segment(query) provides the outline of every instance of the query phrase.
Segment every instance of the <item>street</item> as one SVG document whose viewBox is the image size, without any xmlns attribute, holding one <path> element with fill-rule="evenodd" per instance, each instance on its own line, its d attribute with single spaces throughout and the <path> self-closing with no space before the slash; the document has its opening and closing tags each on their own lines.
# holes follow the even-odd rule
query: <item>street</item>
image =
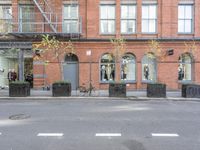
<svg viewBox="0 0 200 150">
<path fill-rule="evenodd" d="M 78 99 L 58 100 L 56 97 L 55 100 L 4 100 L 0 101 L 0 150 L 200 150 L 200 103 L 193 101 L 151 100 L 144 101 L 124 100 L 112 100 L 108 98 L 102 99 Z"/>
</svg>

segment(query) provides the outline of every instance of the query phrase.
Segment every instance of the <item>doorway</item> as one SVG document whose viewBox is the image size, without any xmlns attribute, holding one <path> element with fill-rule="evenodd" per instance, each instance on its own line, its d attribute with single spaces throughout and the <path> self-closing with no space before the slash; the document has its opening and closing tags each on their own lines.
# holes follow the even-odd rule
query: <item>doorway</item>
<svg viewBox="0 0 200 150">
<path fill-rule="evenodd" d="M 72 89 L 72 90 L 76 90 L 79 85 L 79 74 L 78 72 L 79 68 L 78 61 L 79 63 L 78 58 L 76 55 L 69 53 L 71 54 L 67 54 L 65 57 L 65 61 L 63 65 L 64 80 L 69 81 L 71 83 Z"/>
</svg>

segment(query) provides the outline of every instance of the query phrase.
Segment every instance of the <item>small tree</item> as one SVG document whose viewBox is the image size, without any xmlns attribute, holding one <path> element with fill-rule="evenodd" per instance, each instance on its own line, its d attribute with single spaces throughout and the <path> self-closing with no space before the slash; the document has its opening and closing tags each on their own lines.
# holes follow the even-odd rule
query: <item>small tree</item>
<svg viewBox="0 0 200 150">
<path fill-rule="evenodd" d="M 60 79 L 62 80 L 64 79 L 63 75 L 62 60 L 61 62 L 63 54 L 75 54 L 75 49 L 73 44 L 70 40 L 67 42 L 62 42 L 58 40 L 57 40 L 55 36 L 51 37 L 47 34 L 48 35 L 42 35 L 42 41 L 38 44 L 34 44 L 34 50 L 37 55 L 38 51 L 40 51 L 40 53 L 33 59 L 38 60 L 43 60 L 45 63 L 46 66 L 48 64 L 50 60 L 54 60 L 59 64 L 60 74 Z"/>
<path fill-rule="evenodd" d="M 166 56 L 166 52 L 164 52 L 164 51 L 161 47 L 159 42 L 155 40 L 152 40 L 148 41 L 148 48 L 146 52 L 147 57 L 153 58 L 152 57 L 156 59 L 158 61 L 163 61 L 167 55 Z M 155 55 L 150 55 L 153 53 Z"/>
<path fill-rule="evenodd" d="M 161 47 L 159 42 L 155 40 L 151 40 L 149 41 L 148 42 L 148 49 L 146 50 L 146 54 L 147 58 L 154 59 L 158 62 L 163 61 L 165 60 L 163 59 L 165 59 L 167 55 L 166 53 Z M 158 80 L 159 82 L 159 77 Z"/>
<path fill-rule="evenodd" d="M 126 48 L 126 43 L 125 39 L 121 38 L 114 38 L 116 39 L 112 39 L 110 40 L 114 48 L 114 52 L 113 53 L 116 59 L 116 61 L 118 61 L 124 53 Z"/>
<path fill-rule="evenodd" d="M 122 56 L 125 52 L 126 48 L 126 43 L 125 39 L 121 38 L 113 38 L 115 39 L 111 39 L 110 41 L 113 47 L 112 52 L 114 53 L 112 53 L 115 58 L 115 63 L 116 65 L 118 61 L 119 62 Z M 115 67 L 115 71 L 118 72 L 117 69 L 117 67 Z"/>
<path fill-rule="evenodd" d="M 193 54 L 191 55 L 195 58 L 197 55 L 194 54 L 197 52 L 197 46 L 194 40 L 193 41 L 186 43 L 188 42 L 184 42 L 184 46 L 185 46 L 184 52 L 185 54 L 188 53 Z"/>
</svg>

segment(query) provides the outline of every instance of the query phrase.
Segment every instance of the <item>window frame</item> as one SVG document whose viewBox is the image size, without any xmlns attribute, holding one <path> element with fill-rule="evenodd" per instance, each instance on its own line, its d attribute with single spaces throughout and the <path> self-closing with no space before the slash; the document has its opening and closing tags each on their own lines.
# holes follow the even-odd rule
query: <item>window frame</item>
<svg viewBox="0 0 200 150">
<path fill-rule="evenodd" d="M 147 7 L 151 6 L 155 6 L 156 7 L 155 11 L 156 11 L 155 17 L 157 18 L 153 19 L 150 19 L 149 16 L 149 12 L 148 13 L 148 20 L 146 17 L 144 20 L 143 15 L 143 13 L 141 13 L 141 33 L 144 34 L 157 34 L 158 30 L 157 28 L 158 26 L 158 4 L 153 4 L 155 3 L 151 4 L 145 4 L 147 3 L 143 4 L 142 3 L 142 7 L 141 11 L 143 8 L 143 6 L 149 6 Z M 151 20 L 155 21 L 155 32 L 149 32 L 150 27 L 149 26 L 149 21 L 153 21 Z M 144 31 L 146 32 L 143 32 L 143 21 L 144 21 L 147 20 L 148 22 L 148 32 Z M 149 9 L 148 7 L 148 12 L 149 10 Z"/>
<path fill-rule="evenodd" d="M 116 33 L 116 4 L 100 4 L 99 7 L 99 31 L 100 35 L 115 35 Z M 115 14 L 114 19 L 101 19 L 101 7 L 104 6 L 113 6 L 114 8 L 114 12 L 115 10 L 114 14 L 114 16 Z M 114 21 L 114 32 L 112 33 L 106 33 L 102 32 L 101 27 L 101 21 Z"/>
<path fill-rule="evenodd" d="M 126 53 L 121 57 L 120 64 L 120 81 L 126 83 L 136 83 L 137 81 L 137 65 L 136 56 L 134 54 L 130 53 Z M 134 58 L 135 64 L 134 62 L 135 68 L 135 73 L 134 71 L 135 77 L 135 79 L 133 80 L 124 80 L 121 78 L 122 66 L 122 61 L 124 56 L 128 56 L 126 55 L 130 55 Z"/>
<path fill-rule="evenodd" d="M 35 26 L 37 25 L 33 24 L 24 24 L 26 25 L 33 26 L 33 29 L 29 28 L 30 31 L 24 31 L 23 26 L 23 20 L 22 13 L 23 15 L 22 8 L 23 7 L 32 7 L 34 10 L 34 5 L 32 4 L 19 4 L 19 10 L 18 8 L 19 13 L 18 22 L 19 23 L 18 26 L 18 31 L 21 33 L 29 33 L 36 32 L 35 29 L 36 31 Z M 34 19 L 32 20 L 35 20 L 35 12 L 33 12 L 34 16 Z M 31 20 L 33 19 L 28 19 Z M 25 23 L 27 23 L 26 21 Z"/>
<path fill-rule="evenodd" d="M 178 60 L 178 65 L 183 64 L 181 65 L 190 64 L 191 66 L 190 70 L 191 70 L 190 74 L 191 78 L 190 80 L 179 80 L 178 78 L 178 82 L 181 83 L 192 83 L 193 81 L 193 75 L 194 77 L 193 68 L 194 70 L 193 65 L 193 61 L 194 61 L 192 56 L 190 55 L 192 54 L 186 53 L 182 54 L 178 57 L 180 58 L 185 56 L 183 55 L 187 55 L 190 59 L 190 63 L 184 62 L 180 62 L 180 60 Z M 177 74 L 179 77 L 178 71 Z"/>
<path fill-rule="evenodd" d="M 101 55 L 99 62 L 99 83 L 103 84 L 107 84 L 113 82 L 115 82 L 116 76 L 116 68 L 115 57 L 111 54 L 113 53 L 105 53 Z M 110 80 L 102 81 L 101 78 L 101 66 L 105 64 L 105 65 L 109 64 L 114 65 L 115 68 L 114 72 L 114 76 L 115 74 L 114 80 Z M 101 62 L 102 58 L 104 55 L 111 55 L 113 59 L 113 62 L 103 63 Z"/>
<path fill-rule="evenodd" d="M 142 82 L 143 83 L 153 83 L 157 82 L 157 72 L 158 74 L 157 65 L 157 61 L 155 55 L 153 53 L 149 53 L 153 56 L 154 56 L 154 59 L 153 59 L 155 62 L 154 66 L 155 64 L 154 69 L 155 67 L 155 73 L 153 75 L 156 77 L 154 79 L 156 80 L 144 80 L 143 77 L 143 72 L 144 74 L 143 70 L 143 66 L 144 62 L 143 64 L 145 56 L 147 59 L 151 59 L 147 56 L 150 54 L 146 54 L 142 57 L 141 66 L 142 70 L 141 68 Z"/>
<path fill-rule="evenodd" d="M 193 7 L 194 9 L 194 4 L 178 4 L 178 29 L 177 27 L 178 31 L 178 34 L 194 34 L 194 12 Z M 190 20 L 191 22 L 191 32 L 184 32 L 179 32 L 179 21 L 184 21 L 184 31 L 185 31 L 186 27 L 185 29 L 185 21 L 187 21 Z M 185 16 L 185 7 L 187 6 L 191 6 L 191 12 L 192 18 L 190 19 L 186 19 Z M 179 6 L 184 6 L 184 19 L 179 19 Z"/>
<path fill-rule="evenodd" d="M 120 32 L 123 36 L 124 35 L 136 34 L 137 28 L 137 5 L 135 4 L 121 4 L 120 7 Z M 130 18 L 132 19 L 128 18 L 122 18 L 122 6 L 134 6 L 135 8 L 135 18 Z M 122 21 L 129 21 L 127 22 L 131 21 L 135 21 L 135 25 L 134 23 L 135 27 L 135 31 L 131 32 L 122 32 L 121 28 L 122 30 Z M 125 28 L 128 29 L 128 27 Z"/>
<path fill-rule="evenodd" d="M 11 13 L 10 16 L 11 14 L 10 18 L 5 17 L 3 13 L 3 17 L 1 18 L 0 19 L 1 20 L 4 22 L 5 20 L 5 23 L 2 23 L 1 27 L 2 25 L 2 32 L 0 32 L 1 33 L 3 33 L 5 30 L 6 33 L 9 32 L 7 33 L 12 32 L 12 24 L 11 26 L 13 17 L 12 14 L 12 4 L 0 4 L 0 8 L 1 6 L 3 11 L 3 7 L 9 7 L 10 11 L 11 9 Z"/>
<path fill-rule="evenodd" d="M 63 4 L 62 19 L 62 32 L 65 33 L 80 33 L 80 29 L 79 18 L 80 13 L 79 15 L 79 5 L 75 3 L 76 4 Z M 65 10 L 66 5 L 67 6 L 72 6 L 70 5 L 78 7 L 77 8 L 77 18 L 65 18 L 65 12 L 64 14 Z M 69 32 L 66 30 L 65 32 L 64 27 L 65 21 L 69 21 L 70 23 L 70 30 L 71 28 L 71 21 L 76 21 L 78 26 L 77 27 L 77 32 L 70 32 L 71 30 Z"/>
</svg>

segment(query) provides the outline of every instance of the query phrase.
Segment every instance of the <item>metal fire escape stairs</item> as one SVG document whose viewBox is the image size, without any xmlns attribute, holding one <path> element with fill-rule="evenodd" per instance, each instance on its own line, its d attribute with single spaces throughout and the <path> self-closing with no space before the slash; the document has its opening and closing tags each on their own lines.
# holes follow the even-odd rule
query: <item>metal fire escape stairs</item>
<svg viewBox="0 0 200 150">
<path fill-rule="evenodd" d="M 34 3 L 37 7 L 44 18 L 47 22 L 54 33 L 57 33 L 56 25 L 54 25 L 53 21 L 52 23 L 51 15 L 53 15 L 53 13 L 47 1 L 45 0 L 43 0 L 45 6 L 47 6 L 49 10 L 49 12 L 44 11 L 46 10 L 40 5 L 42 4 L 37 1 L 39 0 L 33 0 Z M 48 12 L 50 16 L 48 18 L 47 14 Z"/>
</svg>

